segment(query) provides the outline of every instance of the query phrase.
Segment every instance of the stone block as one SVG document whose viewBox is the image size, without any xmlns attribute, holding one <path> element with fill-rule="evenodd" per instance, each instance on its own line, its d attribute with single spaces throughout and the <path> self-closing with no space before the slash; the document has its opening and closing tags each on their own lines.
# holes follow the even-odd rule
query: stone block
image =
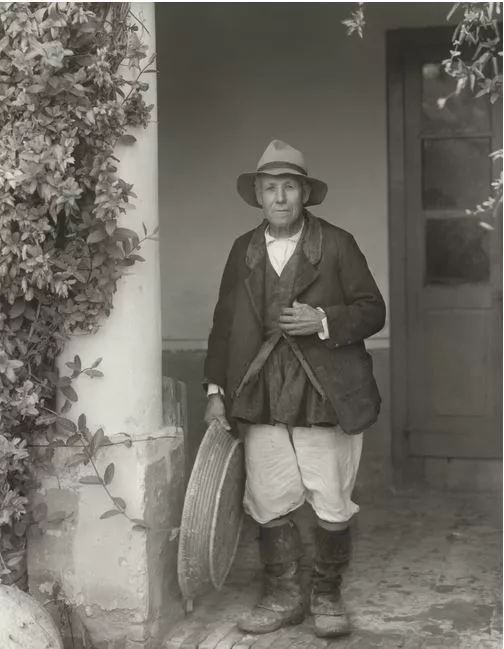
<svg viewBox="0 0 504 649">
<path fill-rule="evenodd" d="M 106 490 L 100 485 L 81 484 L 80 478 L 93 473 L 91 467 L 66 468 L 66 461 L 71 451 L 65 448 L 58 451 L 55 458 L 57 479 L 54 475 L 41 475 L 41 488 L 37 496 L 48 504 L 49 517 L 57 511 L 65 512 L 65 521 L 53 526 L 41 537 L 30 537 L 28 563 L 31 592 L 41 601 L 48 600 L 55 582 L 61 583 L 64 595 L 88 631 L 92 641 L 105 649 L 117 647 L 148 649 L 184 614 L 177 579 L 177 542 L 185 489 L 184 456 L 184 387 L 170 385 L 170 397 L 177 395 L 178 402 L 172 405 L 171 424 L 150 435 L 135 435 L 130 449 L 111 436 L 113 445 L 101 448 L 95 461 L 100 475 L 111 462 L 115 467 L 114 478 L 107 488 L 111 496 L 122 498 L 126 504 L 126 514 L 131 518 L 144 519 L 149 529 L 135 529 L 131 520 L 121 514 L 100 520 L 101 514 L 115 507 Z"/>
</svg>

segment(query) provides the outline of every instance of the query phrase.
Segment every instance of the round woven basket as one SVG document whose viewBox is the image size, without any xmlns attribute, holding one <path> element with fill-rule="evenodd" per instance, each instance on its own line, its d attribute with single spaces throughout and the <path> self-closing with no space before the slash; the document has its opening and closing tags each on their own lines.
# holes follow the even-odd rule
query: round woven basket
<svg viewBox="0 0 504 649">
<path fill-rule="evenodd" d="M 199 448 L 187 487 L 184 503 L 179 537 L 178 560 L 178 578 L 180 589 L 184 598 L 190 600 L 214 587 L 220 590 L 229 572 L 237 549 L 243 516 L 242 504 L 245 479 L 243 445 L 216 422 L 212 422 L 207 430 Z"/>
</svg>

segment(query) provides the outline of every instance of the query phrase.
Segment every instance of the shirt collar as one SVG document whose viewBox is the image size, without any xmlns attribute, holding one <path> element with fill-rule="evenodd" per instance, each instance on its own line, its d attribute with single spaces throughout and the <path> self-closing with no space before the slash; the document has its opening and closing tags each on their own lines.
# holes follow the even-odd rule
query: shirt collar
<svg viewBox="0 0 504 649">
<path fill-rule="evenodd" d="M 289 237 L 283 238 L 276 238 L 271 235 L 269 229 L 269 225 L 265 231 L 265 241 L 267 246 L 275 242 L 282 242 L 297 243 L 302 235 L 304 228 L 304 219 L 302 225 L 302 226 L 298 232 L 294 234 Z"/>
</svg>

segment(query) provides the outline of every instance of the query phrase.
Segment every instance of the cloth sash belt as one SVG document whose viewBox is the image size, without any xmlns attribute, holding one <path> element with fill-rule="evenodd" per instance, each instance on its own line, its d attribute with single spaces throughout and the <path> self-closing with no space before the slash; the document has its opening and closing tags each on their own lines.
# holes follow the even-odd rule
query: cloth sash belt
<svg viewBox="0 0 504 649">
<path fill-rule="evenodd" d="M 257 354 L 247 370 L 238 387 L 235 392 L 235 398 L 239 397 L 245 385 L 256 379 L 261 371 L 270 355 L 282 337 L 286 340 L 297 359 L 307 376 L 313 386 L 323 399 L 327 398 L 320 383 L 307 362 L 294 339 L 280 330 L 279 330 L 263 342 Z"/>
</svg>

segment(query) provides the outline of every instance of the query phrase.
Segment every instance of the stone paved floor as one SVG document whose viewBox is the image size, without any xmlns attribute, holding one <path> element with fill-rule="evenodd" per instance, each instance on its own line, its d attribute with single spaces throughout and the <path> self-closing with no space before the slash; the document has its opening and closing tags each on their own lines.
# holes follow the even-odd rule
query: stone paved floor
<svg viewBox="0 0 504 649">
<path fill-rule="evenodd" d="M 260 587 L 257 548 L 257 528 L 246 522 L 237 556 L 226 586 L 220 593 L 210 593 L 196 602 L 194 609 L 173 631 L 165 643 L 166 649 L 337 649 L 494 649 L 502 647 L 502 583 L 501 498 L 496 494 L 437 493 L 415 490 L 397 492 L 390 490 L 379 493 L 365 494 L 359 499 L 361 510 L 354 528 L 354 557 L 345 580 L 344 595 L 355 630 L 350 637 L 329 642 L 314 637 L 308 618 L 299 626 L 260 636 L 239 633 L 234 621 L 257 597 Z M 312 515 L 307 509 L 296 514 L 307 552 L 303 565 L 303 579 L 307 581 L 312 553 L 311 537 Z"/>
</svg>

